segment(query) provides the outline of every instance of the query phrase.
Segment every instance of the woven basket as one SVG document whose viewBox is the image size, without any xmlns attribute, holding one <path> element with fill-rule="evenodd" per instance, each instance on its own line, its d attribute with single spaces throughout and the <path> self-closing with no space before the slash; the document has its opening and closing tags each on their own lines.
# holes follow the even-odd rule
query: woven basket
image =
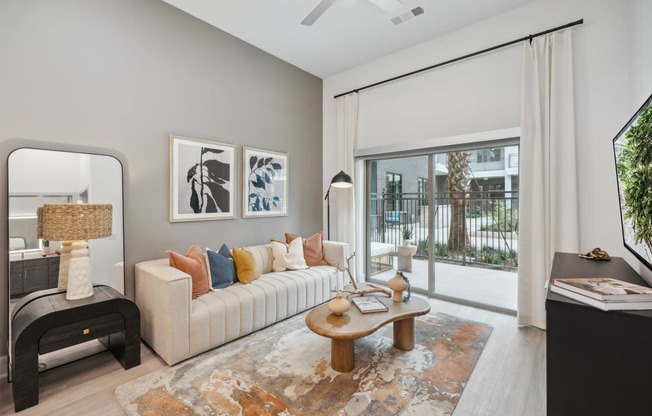
<svg viewBox="0 0 652 416">
<path fill-rule="evenodd" d="M 48 240 L 60 241 L 75 240 L 84 240 L 108 237 L 112 234 L 112 204 L 45 204 L 37 210 L 38 220 L 38 231 L 39 237 Z"/>
</svg>

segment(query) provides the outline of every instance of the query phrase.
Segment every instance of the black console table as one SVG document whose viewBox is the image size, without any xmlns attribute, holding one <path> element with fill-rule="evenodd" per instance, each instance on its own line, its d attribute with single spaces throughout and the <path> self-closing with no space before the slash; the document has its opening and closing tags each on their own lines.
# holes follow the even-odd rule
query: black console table
<svg viewBox="0 0 652 416">
<path fill-rule="evenodd" d="M 606 312 L 582 303 L 548 291 L 546 303 L 547 329 L 547 413 L 554 416 L 571 415 L 629 415 L 652 415 L 652 402 L 649 395 L 652 384 L 652 310 L 638 311 L 612 311 Z M 572 277 L 610 277 L 641 285 L 649 286 L 622 258 L 615 257 L 607 262 L 586 260 L 570 253 L 555 253 L 551 278 Z"/>
<path fill-rule="evenodd" d="M 43 354 L 99 338 L 114 355 L 126 370 L 140 364 L 140 315 L 138 307 L 131 301 L 109 286 L 94 286 L 94 296 L 77 300 L 66 300 L 65 293 L 52 289 L 33 292 L 22 299 L 14 308 L 12 314 L 12 332 L 11 341 L 13 380 L 13 392 L 16 412 L 38 404 L 39 375 L 38 370 L 38 355 Z"/>
</svg>

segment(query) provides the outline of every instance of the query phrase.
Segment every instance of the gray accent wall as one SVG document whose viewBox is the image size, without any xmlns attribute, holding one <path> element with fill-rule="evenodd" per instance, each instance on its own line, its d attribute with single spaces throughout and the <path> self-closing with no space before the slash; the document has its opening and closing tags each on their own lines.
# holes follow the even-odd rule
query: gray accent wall
<svg viewBox="0 0 652 416">
<path fill-rule="evenodd" d="M 115 155 L 124 165 L 126 294 L 133 298 L 135 262 L 165 257 L 166 248 L 185 253 L 191 243 L 217 248 L 222 244 L 253 245 L 283 238 L 284 232 L 310 234 L 322 228 L 322 80 L 158 0 L 1 0 L 0 5 L 0 153 L 2 164 L 0 217 L 7 218 L 7 157 L 12 150 L 24 146 Z M 169 223 L 169 133 L 237 145 L 237 220 Z M 289 153 L 289 213 L 288 217 L 241 219 L 241 146 Z M 7 278 L 0 278 L 0 334 L 6 339 Z M 0 253 L 7 252 L 6 221 L 1 219 Z M 0 254 L 0 270 L 7 271 L 7 255 Z M 6 342 L 0 346 L 0 355 L 6 355 Z"/>
</svg>

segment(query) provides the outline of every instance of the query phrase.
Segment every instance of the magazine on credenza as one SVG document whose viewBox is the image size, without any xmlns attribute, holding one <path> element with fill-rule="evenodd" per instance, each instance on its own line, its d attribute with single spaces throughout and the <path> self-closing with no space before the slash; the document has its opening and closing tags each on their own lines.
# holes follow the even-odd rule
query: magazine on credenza
<svg viewBox="0 0 652 416">
<path fill-rule="evenodd" d="M 652 301 L 652 288 L 631 283 L 608 277 L 593 277 L 589 278 L 553 278 L 552 285 L 604 302 L 631 302 Z"/>
<path fill-rule="evenodd" d="M 608 301 L 602 301 L 568 290 L 553 283 L 550 287 L 550 290 L 554 293 L 570 298 L 605 311 L 618 310 L 645 310 L 652 309 L 652 301 L 636 301 L 630 302 Z"/>
</svg>

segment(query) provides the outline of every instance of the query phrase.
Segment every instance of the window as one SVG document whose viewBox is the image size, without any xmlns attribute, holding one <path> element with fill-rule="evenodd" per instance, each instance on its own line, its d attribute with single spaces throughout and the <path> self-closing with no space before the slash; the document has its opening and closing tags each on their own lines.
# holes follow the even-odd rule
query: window
<svg viewBox="0 0 652 416">
<path fill-rule="evenodd" d="M 417 188 L 418 196 L 420 203 L 420 205 L 427 205 L 428 203 L 427 199 L 428 191 L 428 182 L 427 178 L 424 178 L 420 177 L 418 178 L 417 179 Z"/>
<path fill-rule="evenodd" d="M 498 162 L 502 160 L 502 154 L 503 148 L 488 148 L 486 149 L 482 149 L 477 151 L 477 162 L 479 163 Z"/>
<path fill-rule="evenodd" d="M 386 175 L 386 196 L 388 199 L 388 207 L 390 211 L 401 211 L 402 187 L 402 175 L 388 172 Z"/>
</svg>

